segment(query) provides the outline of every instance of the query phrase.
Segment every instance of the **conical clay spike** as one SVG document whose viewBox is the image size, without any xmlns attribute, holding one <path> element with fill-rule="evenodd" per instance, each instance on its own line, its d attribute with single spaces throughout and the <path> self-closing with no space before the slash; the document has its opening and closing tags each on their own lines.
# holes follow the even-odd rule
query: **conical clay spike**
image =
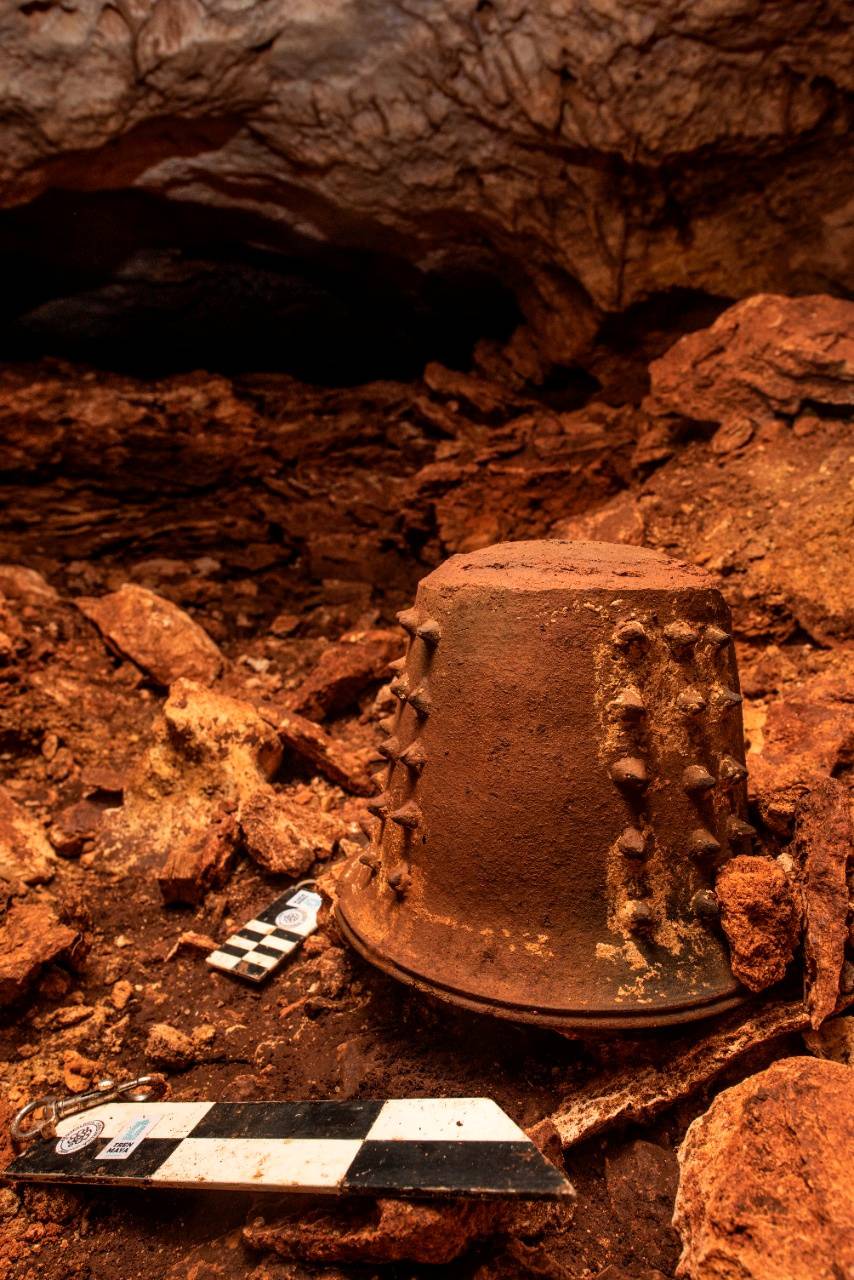
<svg viewBox="0 0 854 1280">
<path fill-rule="evenodd" d="M 389 795 L 386 792 L 368 801 L 366 806 L 369 812 L 380 818 L 384 818 L 389 814 L 391 802 Z"/>
<path fill-rule="evenodd" d="M 714 625 L 710 625 L 705 628 L 704 636 L 706 640 L 716 647 L 720 647 L 731 641 L 731 635 L 722 629 Z"/>
<path fill-rule="evenodd" d="M 615 784 L 628 789 L 641 790 L 647 786 L 649 781 L 645 764 L 643 760 L 637 757 L 624 757 L 611 764 L 610 775 Z"/>
<path fill-rule="evenodd" d="M 631 931 L 640 931 L 650 928 L 654 922 L 654 915 L 649 903 L 641 899 L 630 899 L 623 907 L 619 914 L 621 923 Z"/>
<path fill-rule="evenodd" d="M 409 829 L 415 829 L 420 825 L 421 819 L 421 812 L 419 807 L 415 801 L 410 801 L 405 804 L 395 811 L 389 814 L 390 820 L 402 827 Z"/>
<path fill-rule="evenodd" d="M 389 686 L 394 696 L 402 701 L 406 701 L 410 687 L 408 676 L 404 673 L 396 677 Z"/>
<path fill-rule="evenodd" d="M 702 765 L 693 765 L 687 767 L 683 772 L 683 784 L 686 791 L 691 792 L 701 792 L 712 789 L 715 785 L 715 780 L 712 774 Z"/>
<path fill-rule="evenodd" d="M 726 755 L 721 758 L 719 765 L 719 775 L 722 781 L 726 783 L 731 784 L 744 780 L 747 776 L 747 769 L 739 761 L 728 755 Z"/>
<path fill-rule="evenodd" d="M 432 703 L 424 686 L 420 686 L 408 696 L 408 701 L 409 705 L 414 708 L 417 714 L 424 718 L 428 717 L 432 709 Z"/>
<path fill-rule="evenodd" d="M 397 613 L 396 618 L 402 628 L 413 635 L 418 625 L 418 614 L 416 608 L 411 608 Z"/>
<path fill-rule="evenodd" d="M 415 772 L 420 772 L 423 768 L 427 761 L 427 753 L 422 743 L 416 740 L 402 752 L 399 758 L 401 763 Z"/>
<path fill-rule="evenodd" d="M 399 739 L 393 735 L 378 747 L 379 753 L 387 759 L 393 761 L 397 760 L 401 752 L 401 748 Z"/>
<path fill-rule="evenodd" d="M 393 734 L 397 726 L 397 717 L 393 715 L 382 718 L 378 723 L 378 726 L 382 732 L 388 735 Z"/>
<path fill-rule="evenodd" d="M 699 715 L 705 709 L 707 705 L 706 701 L 700 693 L 696 689 L 690 688 L 682 691 L 678 696 L 676 700 L 676 704 L 678 709 L 682 714 L 692 716 Z"/>
<path fill-rule="evenodd" d="M 727 833 L 731 839 L 752 839 L 756 837 L 757 833 L 755 827 L 745 820 L 735 815 L 731 815 L 727 821 Z"/>
<path fill-rule="evenodd" d="M 620 692 L 609 704 L 608 708 L 613 717 L 619 719 L 635 719 L 643 715 L 645 711 L 645 705 L 639 689 L 633 685 L 627 685 Z"/>
<path fill-rule="evenodd" d="M 441 639 L 441 630 L 438 623 L 433 619 L 429 619 L 417 627 L 415 634 L 419 638 L 430 647 L 435 648 L 439 643 Z"/>
<path fill-rule="evenodd" d="M 389 662 L 387 666 L 388 670 L 398 676 L 403 670 L 406 664 L 406 658 L 402 656 Z"/>
<path fill-rule="evenodd" d="M 692 908 L 696 917 L 706 922 L 712 922 L 718 919 L 720 912 L 720 904 L 716 894 L 711 889 L 703 889 L 696 892 L 691 901 Z"/>
<path fill-rule="evenodd" d="M 635 620 L 629 620 L 616 627 L 613 633 L 613 643 L 620 648 L 629 648 L 634 647 L 643 651 L 648 646 L 649 640 L 648 633 L 641 623 Z"/>
<path fill-rule="evenodd" d="M 682 621 L 675 621 L 664 628 L 664 635 L 671 649 L 684 651 L 694 646 L 699 638 L 697 631 L 688 624 Z"/>
<path fill-rule="evenodd" d="M 693 857 L 703 857 L 715 855 L 720 852 L 721 846 L 713 834 L 705 828 L 698 828 L 691 833 L 688 844 L 689 851 Z"/>
<path fill-rule="evenodd" d="M 627 827 L 620 836 L 617 843 L 620 851 L 627 858 L 639 860 L 645 858 L 647 853 L 645 837 L 641 831 L 634 827 Z"/>
</svg>

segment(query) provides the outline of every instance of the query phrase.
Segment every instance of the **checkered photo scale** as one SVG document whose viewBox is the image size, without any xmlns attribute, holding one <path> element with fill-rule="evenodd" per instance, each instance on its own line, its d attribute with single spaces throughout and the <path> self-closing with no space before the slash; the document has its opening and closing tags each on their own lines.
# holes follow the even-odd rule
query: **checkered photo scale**
<svg viewBox="0 0 854 1280">
<path fill-rule="evenodd" d="M 109 1103 L 59 1122 L 56 1139 L 34 1141 L 1 1176 L 3 1181 L 62 1182 L 120 1185 L 291 1191 L 296 1193 L 545 1198 L 563 1198 L 574 1194 L 570 1183 L 491 1099 L 434 1099 L 235 1103 L 193 1102 Z"/>
<path fill-rule="evenodd" d="M 304 889 L 292 890 L 278 898 L 265 910 L 252 918 L 207 957 L 207 964 L 211 967 L 258 984 L 267 979 L 302 943 L 317 928 L 317 916 L 322 903 L 321 896 Z"/>
</svg>

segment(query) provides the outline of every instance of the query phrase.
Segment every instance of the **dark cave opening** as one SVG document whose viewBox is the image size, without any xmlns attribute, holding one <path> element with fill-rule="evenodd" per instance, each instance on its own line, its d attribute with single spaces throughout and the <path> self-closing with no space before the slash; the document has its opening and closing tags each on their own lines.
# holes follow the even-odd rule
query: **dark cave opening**
<svg viewBox="0 0 854 1280">
<path fill-rule="evenodd" d="M 409 380 L 420 376 L 429 360 L 460 370 L 470 367 L 473 348 L 482 337 L 504 341 L 522 320 L 517 303 L 496 262 L 481 249 L 444 257 L 441 269 L 423 270 L 399 254 L 323 245 L 286 236 L 255 216 L 165 199 L 132 190 L 89 192 L 51 190 L 28 205 L 0 212 L 0 262 L 5 286 L 0 307 L 0 358 L 7 361 L 58 357 L 125 374 L 151 378 L 198 369 L 234 374 L 261 371 L 286 373 L 306 382 L 330 386 L 356 385 L 379 379 Z"/>
</svg>

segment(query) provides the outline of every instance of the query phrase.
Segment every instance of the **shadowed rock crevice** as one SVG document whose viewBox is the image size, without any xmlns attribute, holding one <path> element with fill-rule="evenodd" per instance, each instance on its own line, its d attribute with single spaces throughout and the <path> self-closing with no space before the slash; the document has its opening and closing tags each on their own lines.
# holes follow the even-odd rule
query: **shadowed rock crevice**
<svg viewBox="0 0 854 1280">
<path fill-rule="evenodd" d="M 0 307 L 0 349 L 6 358 L 33 359 L 45 354 L 86 361 L 97 367 L 150 376 L 208 367 L 230 373 L 263 369 L 285 372 L 321 385 L 348 385 L 378 378 L 415 378 L 432 359 L 453 367 L 468 367 L 475 344 L 485 338 L 502 344 L 522 319 L 500 263 L 477 246 L 466 256 L 449 254 L 436 268 L 422 268 L 394 252 L 321 245 L 266 223 L 259 217 L 122 190 L 107 192 L 51 191 L 29 205 L 0 214 L 0 260 L 7 285 Z"/>
</svg>

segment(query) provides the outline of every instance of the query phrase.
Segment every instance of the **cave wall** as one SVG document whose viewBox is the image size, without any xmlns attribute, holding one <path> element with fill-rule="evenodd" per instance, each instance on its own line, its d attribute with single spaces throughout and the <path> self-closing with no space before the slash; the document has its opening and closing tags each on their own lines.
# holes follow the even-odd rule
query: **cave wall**
<svg viewBox="0 0 854 1280">
<path fill-rule="evenodd" d="M 96 192 L 131 190 L 253 218 L 252 244 L 310 255 L 325 247 L 391 256 L 419 272 L 491 274 L 514 294 L 525 320 L 506 352 L 519 377 L 540 378 L 550 362 L 570 364 L 584 352 L 604 317 L 671 290 L 696 290 L 727 301 L 759 291 L 844 293 L 852 285 L 852 213 L 847 109 L 854 70 L 850 34 L 854 7 L 842 0 L 699 0 L 687 6 L 676 0 L 279 0 L 260 4 L 237 0 L 30 0 L 0 13 L 0 83 L 5 107 L 0 128 L 0 188 L 6 208 L 24 205 L 50 190 Z M 68 234 L 57 218 L 55 236 Z"/>
</svg>

